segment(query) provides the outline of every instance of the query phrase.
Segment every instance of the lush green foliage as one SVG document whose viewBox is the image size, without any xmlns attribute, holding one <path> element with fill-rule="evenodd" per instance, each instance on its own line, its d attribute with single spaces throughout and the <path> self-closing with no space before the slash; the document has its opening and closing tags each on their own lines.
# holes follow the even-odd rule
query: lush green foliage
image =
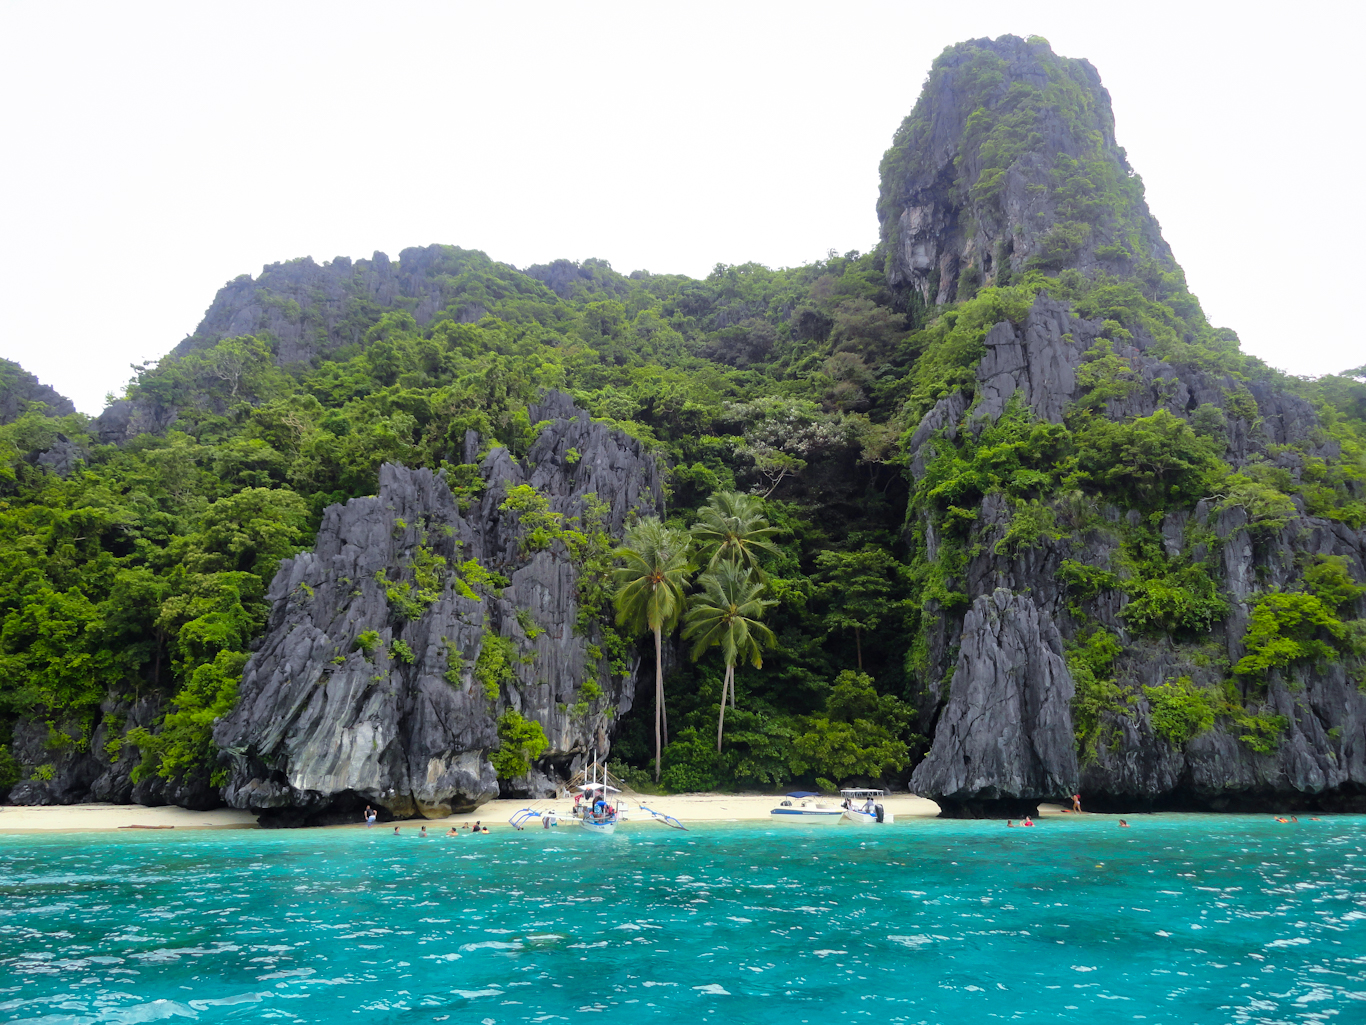
<svg viewBox="0 0 1366 1025">
<path fill-rule="evenodd" d="M 1073 724 L 1079 753 L 1083 763 L 1096 760 L 1100 743 L 1107 735 L 1107 717 L 1122 708 L 1122 692 L 1116 681 L 1113 666 L 1122 649 L 1116 638 L 1104 629 L 1096 629 L 1081 642 L 1068 647 L 1067 664 L 1075 687 L 1072 708 Z"/>
<path fill-rule="evenodd" d="M 777 638 L 758 669 L 738 658 L 729 685 L 719 646 L 660 681 L 679 744 L 711 732 L 724 690 L 732 697 L 723 758 L 699 739 L 710 777 L 721 784 L 772 784 L 909 763 L 917 751 L 911 724 L 883 723 L 884 740 L 826 710 L 841 672 L 863 669 L 879 696 L 913 701 L 930 685 L 931 635 L 940 615 L 962 612 L 972 558 L 1043 558 L 1098 528 L 1120 538 L 1111 564 L 1092 567 L 1070 546 L 1061 572 L 1077 610 L 1112 591 L 1127 595 L 1126 621 L 1137 631 L 1189 640 L 1226 614 L 1208 562 L 1163 552 L 1160 515 L 1204 497 L 1247 509 L 1253 537 L 1269 538 L 1294 498 L 1315 514 L 1366 524 L 1366 387 L 1349 375 L 1306 382 L 1278 377 L 1239 351 L 1233 334 L 1209 326 L 1177 270 L 1114 259 L 1093 277 L 1036 267 L 1005 287 L 968 286 L 963 302 L 928 313 L 887 290 L 883 253 L 832 255 L 803 267 L 719 266 L 703 280 L 641 272 L 625 277 L 599 261 L 559 266 L 557 287 L 453 246 L 427 252 L 426 279 L 445 305 L 421 326 L 407 309 L 380 309 L 358 288 L 348 292 L 340 330 L 308 361 L 281 366 L 274 338 L 200 339 L 135 375 L 126 396 L 173 425 L 118 446 L 101 444 L 87 418 L 29 412 L 0 429 L 0 745 L 18 719 L 51 724 L 69 750 L 88 744 L 106 703 L 153 695 L 164 701 L 165 719 L 135 736 L 151 773 L 209 772 L 208 725 L 231 698 L 232 676 L 264 624 L 266 588 L 279 560 L 308 545 L 326 505 L 374 492 L 385 459 L 441 470 L 464 509 L 487 487 L 476 465 L 460 463 L 468 430 L 525 458 L 538 432 L 527 411 L 544 387 L 565 388 L 596 417 L 637 437 L 668 464 L 668 531 L 694 527 L 702 564 L 733 539 L 706 526 L 710 497 L 729 492 L 765 495 L 764 526 L 744 529 L 746 559 L 766 582 L 764 623 Z M 1021 323 L 1041 290 L 1107 325 L 1079 375 L 1086 394 L 1060 425 L 1036 422 L 1016 403 L 994 425 L 935 440 L 921 478 L 907 473 L 905 447 L 926 410 L 958 389 L 975 398 L 975 368 L 994 323 Z M 522 552 L 559 551 L 580 566 L 578 629 L 604 672 L 623 674 L 651 616 L 634 607 L 614 629 L 612 546 L 602 505 L 591 500 L 579 516 L 560 516 L 530 487 L 510 489 L 501 505 L 518 523 Z M 1142 332 L 1169 362 L 1225 375 L 1233 383 L 1225 407 L 1114 422 L 1106 410 L 1130 394 L 1134 375 L 1119 346 Z M 1316 441 L 1228 473 L 1219 442 L 1232 423 L 1261 416 L 1249 384 L 1295 389 L 1320 410 Z M 447 584 L 468 598 L 493 593 L 507 580 L 474 560 L 445 564 L 420 533 L 382 584 L 394 623 L 422 614 Z M 1329 618 L 1306 634 L 1267 606 L 1241 679 L 1256 680 L 1293 645 L 1326 644 L 1345 659 L 1363 643 L 1338 579 L 1310 588 Z M 974 124 L 982 172 L 962 185 L 993 203 L 993 176 L 1033 133 L 1040 97 L 1017 96 Z M 1049 187 L 1071 221 L 1120 239 L 1125 216 L 1112 191 L 1131 186 L 1059 160 Z M 513 642 L 487 638 L 474 665 L 446 651 L 453 687 L 470 672 L 490 695 L 512 680 Z M 695 763 L 681 752 L 653 752 L 645 703 L 618 724 L 613 753 L 638 766 Z M 313 340 L 327 336 L 315 311 L 262 287 L 262 295 Z M 65 479 L 37 462 L 62 435 L 84 458 Z M 1011 520 L 988 533 L 978 517 L 983 498 L 1002 492 Z M 373 659 L 383 657 L 378 631 L 357 646 Z M 399 667 L 413 654 L 394 641 L 387 653 Z M 1105 503 L 1134 517 L 1102 523 Z M 1071 86 L 1050 80 L 1054 98 L 1067 99 Z"/>
<path fill-rule="evenodd" d="M 1189 740 L 1211 728 L 1215 723 L 1216 703 L 1209 693 L 1193 684 L 1191 678 L 1183 676 L 1154 687 L 1144 687 L 1143 691 L 1150 703 L 1150 721 L 1154 732 L 1174 746 L 1180 747 Z"/>
<path fill-rule="evenodd" d="M 508 779 L 524 775 L 530 770 L 532 763 L 538 759 L 549 743 L 539 722 L 525 718 L 513 708 L 507 708 L 498 719 L 497 728 L 499 747 L 491 753 L 490 757 L 499 778 Z"/>
</svg>

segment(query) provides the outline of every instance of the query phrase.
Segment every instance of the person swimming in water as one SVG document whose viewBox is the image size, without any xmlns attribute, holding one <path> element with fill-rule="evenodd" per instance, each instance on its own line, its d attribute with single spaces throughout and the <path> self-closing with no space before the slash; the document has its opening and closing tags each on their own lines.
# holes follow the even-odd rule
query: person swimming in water
<svg viewBox="0 0 1366 1025">
<path fill-rule="evenodd" d="M 1126 820 L 1120 818 L 1118 825 L 1122 828 L 1129 828 L 1129 825 Z"/>
<path fill-rule="evenodd" d="M 420 830 L 420 838 L 427 838 L 428 834 L 427 832 L 427 828 L 424 824 Z"/>
<path fill-rule="evenodd" d="M 1012 820 L 1007 820 L 1007 828 L 1016 828 Z"/>
<path fill-rule="evenodd" d="M 452 826 L 445 835 L 448 837 L 452 837 L 453 836 L 458 837 L 460 834 L 456 827 Z"/>
<path fill-rule="evenodd" d="M 1033 827 L 1034 825 L 1031 817 L 1026 815 L 1022 822 L 1022 827 Z"/>
<path fill-rule="evenodd" d="M 397 825 L 395 825 L 392 835 L 396 836 L 400 836 L 400 827 Z"/>
</svg>

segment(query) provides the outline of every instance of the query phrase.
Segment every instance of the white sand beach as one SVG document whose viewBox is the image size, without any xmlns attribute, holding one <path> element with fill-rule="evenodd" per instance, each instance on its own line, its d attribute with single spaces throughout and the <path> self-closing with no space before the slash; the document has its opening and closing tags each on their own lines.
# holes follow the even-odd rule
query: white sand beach
<svg viewBox="0 0 1366 1025">
<path fill-rule="evenodd" d="M 226 808 L 203 812 L 168 806 L 151 808 L 137 805 L 81 804 L 62 806 L 0 806 L 0 833 L 170 828 L 181 830 L 257 827 L 254 814 Z M 684 823 L 770 821 L 770 812 L 783 799 L 783 795 L 698 793 L 692 794 L 636 797 L 626 794 L 627 817 L 622 827 L 654 826 L 648 814 L 637 808 L 640 803 L 663 815 L 670 815 Z M 472 812 L 438 819 L 402 820 L 394 824 L 415 830 L 425 824 L 430 832 L 479 821 L 493 830 L 510 828 L 507 821 L 521 808 L 554 809 L 564 816 L 572 806 L 572 799 L 530 801 L 531 800 L 491 800 Z M 940 813 L 936 802 L 909 794 L 891 794 L 880 802 L 899 820 L 935 818 Z M 1039 817 L 1071 817 L 1061 805 L 1040 804 Z M 832 798 L 827 800 L 833 806 L 838 802 Z"/>
<path fill-rule="evenodd" d="M 171 806 L 152 807 L 100 803 L 51 806 L 0 806 L 0 833 L 44 831 L 134 829 L 138 827 L 172 827 L 176 829 L 235 828 L 252 828 L 256 826 L 256 818 L 252 813 L 224 808 L 203 812 Z"/>
<path fill-rule="evenodd" d="M 178 830 L 214 828 L 251 828 L 257 825 L 254 814 L 225 808 L 203 812 L 168 806 L 152 808 L 137 805 L 79 804 L 62 806 L 0 806 L 0 833 L 65 830 L 132 830 L 141 827 L 172 827 Z M 640 802 L 659 813 L 673 816 L 683 822 L 768 821 L 770 811 L 783 799 L 782 795 L 687 794 L 640 798 Z M 531 801 L 523 800 L 492 800 L 470 813 L 429 820 L 404 820 L 395 824 L 414 830 L 425 824 L 431 830 L 480 821 L 491 829 L 508 828 L 508 819 L 522 807 L 553 808 L 566 815 L 572 806 L 572 799 Z M 934 802 L 908 794 L 888 796 L 882 803 L 898 818 L 933 817 L 940 811 Z M 638 810 L 636 799 L 627 795 L 627 826 L 652 824 L 648 814 Z"/>
<path fill-rule="evenodd" d="M 670 815 L 685 823 L 740 821 L 770 821 L 770 811 L 784 799 L 783 795 L 699 793 L 661 796 L 622 795 L 626 805 L 625 827 L 641 824 L 654 826 L 650 816 L 636 807 L 639 803 L 662 815 Z M 509 818 L 520 808 L 554 809 L 562 815 L 567 814 L 573 803 L 571 798 L 559 800 L 498 800 L 489 802 L 473 812 L 427 822 L 428 827 L 467 824 L 477 820 L 491 828 L 506 827 Z M 940 809 L 933 801 L 908 794 L 886 796 L 881 803 L 898 819 L 917 817 L 936 817 Z M 827 803 L 832 807 L 838 806 L 838 799 L 828 798 Z M 411 824 L 416 828 L 424 823 L 416 819 Z"/>
</svg>

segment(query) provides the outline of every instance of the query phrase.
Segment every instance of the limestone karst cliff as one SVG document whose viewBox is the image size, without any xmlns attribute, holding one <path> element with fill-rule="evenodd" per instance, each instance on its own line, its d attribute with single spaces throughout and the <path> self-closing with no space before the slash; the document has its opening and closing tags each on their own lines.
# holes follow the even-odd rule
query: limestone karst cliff
<svg viewBox="0 0 1366 1025">
<path fill-rule="evenodd" d="M 878 209 L 890 283 L 911 288 L 926 304 L 939 305 L 970 297 L 982 286 L 1007 284 L 1029 270 L 1125 273 L 1146 259 L 1156 261 L 1165 272 L 1177 267 L 1143 198 L 1142 186 L 1116 141 L 1110 97 L 1089 61 L 1057 56 L 1043 39 L 1005 36 L 995 40 L 979 39 L 949 47 L 935 62 L 919 101 L 898 130 L 882 162 Z"/>
<path fill-rule="evenodd" d="M 594 748 L 672 790 L 880 781 L 933 796 L 950 815 L 1015 815 L 1076 792 L 1094 808 L 1363 808 L 1366 787 L 1366 368 L 1312 380 L 1286 376 L 1242 352 L 1234 331 L 1209 324 L 1146 205 L 1095 69 L 1032 38 L 1001 37 L 948 47 L 881 164 L 880 246 L 791 268 L 723 264 L 702 280 L 560 260 L 523 271 L 454 245 L 407 249 L 396 259 L 286 261 L 226 284 L 196 330 L 96 420 L 25 416 L 0 426 L 0 784 L 18 802 L 101 800 L 237 805 L 280 825 L 329 821 L 369 802 L 398 817 L 471 806 L 495 792 L 539 792 Z M 605 550 L 634 510 L 688 529 L 720 493 L 754 494 L 777 547 L 759 557 L 776 646 L 735 666 L 736 695 L 716 744 L 724 663 L 719 652 L 666 644 L 668 743 L 655 767 L 651 703 L 635 700 L 636 647 L 612 632 Z M 503 747 L 516 724 L 545 733 L 547 749 L 525 773 Z M 13 374 L 0 420 L 40 396 Z"/>
<path fill-rule="evenodd" d="M 607 757 L 613 718 L 630 710 L 634 699 L 635 660 L 614 673 L 596 647 L 599 635 L 579 622 L 581 565 L 561 540 L 542 550 L 529 550 L 518 513 L 502 508 L 510 489 L 527 483 L 550 500 L 551 511 L 581 521 L 596 514 L 600 528 L 618 539 L 629 516 L 654 514 L 661 501 L 659 468 L 635 440 L 591 420 L 565 396 L 554 392 L 530 411 L 543 428 L 523 462 L 496 446 L 479 464 L 488 486 L 480 500 L 463 509 L 439 475 L 387 464 L 381 470 L 379 495 L 329 508 L 313 551 L 283 562 L 267 596 L 275 604 L 259 649 L 244 669 L 239 704 L 215 729 L 215 739 L 230 767 L 223 793 L 228 805 L 260 812 L 267 824 L 353 819 L 364 803 L 374 804 L 397 816 L 438 816 L 475 807 L 500 791 L 488 752 L 498 746 L 497 719 L 507 707 L 540 724 L 550 744 L 543 756 L 568 776 L 593 753 Z M 478 672 L 487 648 L 509 640 L 500 677 Z M 519 787 L 539 795 L 552 785 L 538 772 Z M 417 608 L 393 599 L 394 588 L 419 595 Z M 503 574 L 507 586 L 476 582 L 483 573 Z M 369 648 L 356 643 L 368 630 L 378 636 Z M 480 442 L 471 436 L 466 449 L 472 457 Z"/>
<path fill-rule="evenodd" d="M 1093 807 L 1233 809 L 1298 804 L 1325 809 L 1360 807 L 1366 796 L 1366 701 L 1353 660 L 1328 652 L 1318 664 L 1300 660 L 1240 684 L 1264 691 L 1258 707 L 1284 723 L 1274 745 L 1258 744 L 1240 706 L 1177 744 L 1154 728 L 1154 703 L 1175 680 L 1188 679 L 1199 694 L 1220 695 L 1247 650 L 1247 629 L 1259 597 L 1305 591 L 1305 572 L 1334 559 L 1356 580 L 1366 580 L 1366 530 L 1306 512 L 1303 500 L 1289 500 L 1271 516 L 1223 492 L 1155 515 L 1075 493 L 1049 500 L 1049 527 L 1021 544 L 1008 541 L 1020 505 L 1000 491 L 984 496 L 977 511 L 961 579 L 967 614 L 936 617 L 928 681 L 920 706 L 934 743 L 912 776 L 912 787 L 961 814 L 1020 814 L 1046 799 L 1081 791 Z M 1236 471 L 1281 473 L 1296 484 L 1341 452 L 1308 401 L 1278 391 L 1155 358 L 1152 339 L 1141 332 L 1108 351 L 1123 362 L 1125 387 L 1101 406 L 1106 419 L 1122 423 L 1164 412 L 1181 424 L 1200 415 L 1224 464 Z M 998 422 L 1012 405 L 1043 423 L 1062 425 L 1095 391 L 1086 374 L 1104 323 L 1083 318 L 1063 303 L 1039 297 L 1018 326 L 1002 321 L 987 334 L 970 401 L 963 390 L 938 401 L 909 441 L 910 471 L 923 481 L 935 460 Z M 1175 619 L 1155 625 L 1134 613 L 1150 597 L 1134 564 L 1133 547 L 1156 542 L 1164 573 L 1192 570 L 1208 579 L 1227 605 L 1201 626 L 1181 619 L 1176 591 L 1165 597 Z M 1065 649 L 1100 627 L 1116 638 L 1107 707 L 1079 711 Z M 922 510 L 927 557 L 938 558 L 935 516 Z M 1349 598 L 1348 620 L 1366 615 L 1366 594 Z"/>
</svg>

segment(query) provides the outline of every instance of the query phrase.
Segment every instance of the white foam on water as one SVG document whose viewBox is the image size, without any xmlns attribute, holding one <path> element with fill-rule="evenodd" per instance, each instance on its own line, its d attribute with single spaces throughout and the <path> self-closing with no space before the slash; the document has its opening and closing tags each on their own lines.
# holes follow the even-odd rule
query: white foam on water
<svg viewBox="0 0 1366 1025">
<path fill-rule="evenodd" d="M 189 1001 L 189 1005 L 195 1010 L 202 1011 L 211 1006 L 226 1006 L 238 1004 L 260 1002 L 264 996 L 273 996 L 268 992 L 264 994 L 253 992 L 248 992 L 227 997 L 211 999 L 197 999 Z"/>
</svg>

